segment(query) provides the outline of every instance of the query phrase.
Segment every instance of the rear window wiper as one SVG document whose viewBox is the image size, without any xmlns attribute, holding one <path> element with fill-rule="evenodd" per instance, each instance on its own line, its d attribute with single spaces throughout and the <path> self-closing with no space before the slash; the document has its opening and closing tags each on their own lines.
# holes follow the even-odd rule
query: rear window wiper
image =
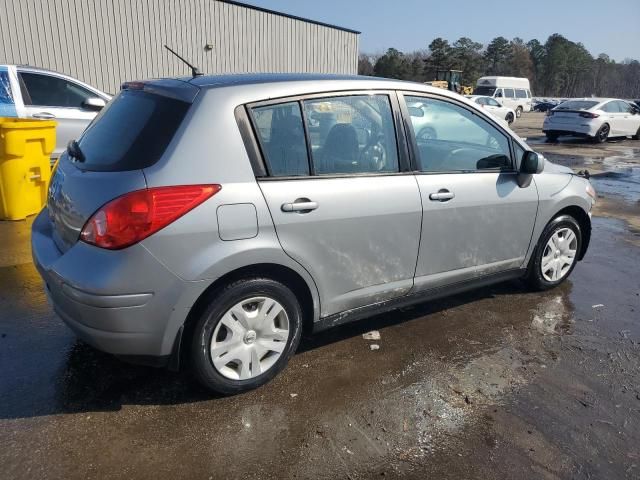
<svg viewBox="0 0 640 480">
<path fill-rule="evenodd" d="M 85 157 L 77 141 L 76 140 L 72 140 L 68 143 L 67 150 L 68 154 L 73 158 L 74 158 L 80 162 L 84 162 L 86 158 Z"/>
</svg>

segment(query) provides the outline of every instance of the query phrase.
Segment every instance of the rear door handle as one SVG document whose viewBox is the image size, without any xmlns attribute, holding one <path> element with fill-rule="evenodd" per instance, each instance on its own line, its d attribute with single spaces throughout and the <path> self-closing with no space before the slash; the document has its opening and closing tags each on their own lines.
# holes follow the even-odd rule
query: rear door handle
<svg viewBox="0 0 640 480">
<path fill-rule="evenodd" d="M 57 118 L 52 114 L 48 112 L 39 112 L 32 115 L 33 118 L 42 119 L 53 119 Z"/>
<path fill-rule="evenodd" d="M 292 203 L 286 203 L 282 204 L 281 209 L 284 212 L 300 212 L 305 213 L 309 212 L 318 208 L 318 203 L 306 199 L 302 200 L 297 200 Z"/>
<path fill-rule="evenodd" d="M 430 200 L 435 201 L 445 202 L 455 198 L 455 194 L 446 189 L 442 189 L 435 193 L 431 193 L 429 196 Z"/>
</svg>

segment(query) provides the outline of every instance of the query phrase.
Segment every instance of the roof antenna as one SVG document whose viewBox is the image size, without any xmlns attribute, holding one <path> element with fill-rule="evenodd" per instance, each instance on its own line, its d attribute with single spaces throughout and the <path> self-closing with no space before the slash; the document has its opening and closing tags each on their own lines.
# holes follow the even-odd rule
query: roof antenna
<svg viewBox="0 0 640 480">
<path fill-rule="evenodd" d="M 202 76 L 203 74 L 199 71 L 197 67 L 196 67 L 191 64 L 168 46 L 165 43 L 164 48 L 165 48 L 179 59 L 184 63 L 190 68 L 192 73 L 192 77 Z"/>
</svg>

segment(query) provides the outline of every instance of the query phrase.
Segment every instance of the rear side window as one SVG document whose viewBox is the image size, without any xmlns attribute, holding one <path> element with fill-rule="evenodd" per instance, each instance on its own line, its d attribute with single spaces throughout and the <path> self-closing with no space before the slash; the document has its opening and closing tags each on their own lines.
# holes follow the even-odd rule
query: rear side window
<svg viewBox="0 0 640 480">
<path fill-rule="evenodd" d="M 191 104 L 179 100 L 141 91 L 124 90 L 115 97 L 100 113 L 90 125 L 79 140 L 79 147 L 86 160 L 80 165 L 82 169 L 98 171 L 122 171 L 146 168 L 157 162 L 166 149 L 183 120 Z"/>
<path fill-rule="evenodd" d="M 351 96 L 322 98 L 304 101 L 305 112 L 315 174 L 348 174 L 394 172 L 399 170 L 395 128 L 389 97 L 385 95 L 355 95 Z"/>
<path fill-rule="evenodd" d="M 509 88 L 505 88 L 504 91 L 504 96 L 508 98 L 515 98 L 515 96 L 514 89 Z"/>
<path fill-rule="evenodd" d="M 254 122 L 268 169 L 268 173 L 272 176 L 300 176 L 309 174 L 309 166 L 304 129 L 300 107 L 298 101 L 282 104 L 252 108 Z"/>
<path fill-rule="evenodd" d="M 523 89 L 516 89 L 515 94 L 516 92 L 516 98 L 527 98 L 527 91 Z"/>
</svg>

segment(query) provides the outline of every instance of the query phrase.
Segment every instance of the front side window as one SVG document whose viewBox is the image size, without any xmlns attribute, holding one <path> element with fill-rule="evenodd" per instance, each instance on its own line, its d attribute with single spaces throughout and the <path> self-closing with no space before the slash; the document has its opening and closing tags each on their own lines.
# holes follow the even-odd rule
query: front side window
<svg viewBox="0 0 640 480">
<path fill-rule="evenodd" d="M 405 96 L 406 105 L 420 108 L 424 112 L 422 116 L 411 115 L 411 123 L 418 150 L 419 171 L 428 172 L 476 171 L 510 169 L 511 162 L 508 137 L 481 116 L 453 103 L 424 97 Z"/>
<path fill-rule="evenodd" d="M 516 96 L 516 98 L 527 98 L 527 91 L 523 89 L 517 89 L 515 90 Z"/>
<path fill-rule="evenodd" d="M 506 98 L 515 98 L 515 96 L 514 89 L 509 88 L 505 88 L 504 90 L 504 94 Z"/>
<path fill-rule="evenodd" d="M 503 96 L 503 90 L 501 89 L 497 89 L 494 96 L 496 98 L 502 98 Z"/>
<path fill-rule="evenodd" d="M 30 105 L 59 107 L 82 108 L 83 102 L 89 98 L 97 97 L 96 95 L 88 90 L 72 82 L 54 76 L 21 71 L 20 76 L 28 93 L 25 103 Z"/>
<path fill-rule="evenodd" d="M 620 112 L 625 113 L 631 113 L 633 110 L 632 106 L 626 102 L 622 101 L 617 101 L 618 107 Z"/>
<path fill-rule="evenodd" d="M 399 168 L 395 128 L 389 97 L 385 95 L 354 95 L 350 96 L 319 98 L 303 101 L 314 171 L 317 175 L 397 172 Z"/>
<path fill-rule="evenodd" d="M 298 176 L 309 175 L 309 166 L 305 136 L 299 102 L 290 102 L 282 104 L 253 108 L 252 113 L 256 130 L 259 137 L 265 160 L 267 164 L 269 175 L 274 176 Z"/>
</svg>

